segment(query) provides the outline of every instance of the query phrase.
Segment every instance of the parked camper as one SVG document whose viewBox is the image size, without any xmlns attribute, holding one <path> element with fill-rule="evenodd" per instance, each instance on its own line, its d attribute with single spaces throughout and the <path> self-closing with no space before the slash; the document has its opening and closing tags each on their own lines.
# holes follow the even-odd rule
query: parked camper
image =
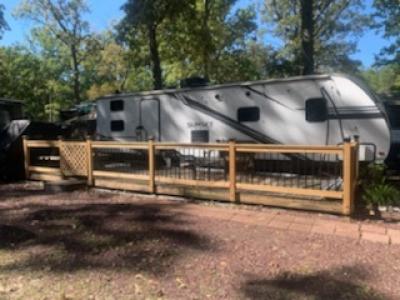
<svg viewBox="0 0 400 300">
<path fill-rule="evenodd" d="M 391 130 L 392 144 L 388 157 L 388 164 L 390 168 L 395 169 L 400 169 L 400 100 L 386 100 L 385 103 L 385 110 L 386 110 Z"/>
<path fill-rule="evenodd" d="M 234 139 L 240 142 L 286 144 L 321 145 L 335 145 L 343 143 L 344 138 L 358 136 L 360 141 L 360 160 L 364 161 L 383 160 L 387 158 L 392 144 L 399 143 L 399 137 L 391 135 L 389 122 L 384 108 L 380 106 L 378 97 L 358 80 L 349 76 L 334 74 L 296 77 L 284 79 L 236 83 L 219 85 L 112 95 L 97 100 L 97 134 L 100 139 L 109 140 L 145 140 L 151 136 L 160 141 L 169 141 L 185 143 L 196 143 L 219 142 Z"/>
<path fill-rule="evenodd" d="M 24 176 L 24 160 L 22 148 L 22 135 L 27 135 L 33 138 L 38 138 L 53 139 L 62 133 L 59 126 L 50 123 L 38 122 L 33 122 L 24 118 L 23 111 L 23 102 L 14 100 L 4 99 L 0 99 L 0 180 L 13 180 L 22 179 Z"/>
<path fill-rule="evenodd" d="M 96 128 L 96 102 L 83 102 L 68 109 L 60 111 L 60 121 L 62 125 L 64 138 L 69 139 L 73 139 L 80 140 L 84 139 L 89 135 L 91 136 L 95 134 Z"/>
</svg>

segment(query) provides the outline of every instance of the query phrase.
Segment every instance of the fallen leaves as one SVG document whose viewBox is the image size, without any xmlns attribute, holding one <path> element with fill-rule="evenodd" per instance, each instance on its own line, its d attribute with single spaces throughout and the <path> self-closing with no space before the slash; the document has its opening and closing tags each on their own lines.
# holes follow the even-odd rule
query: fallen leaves
<svg viewBox="0 0 400 300">
<path fill-rule="evenodd" d="M 187 286 L 184 281 L 183 279 L 178 277 L 179 278 L 176 278 L 177 285 L 179 289 L 183 289 L 187 287 Z"/>
</svg>

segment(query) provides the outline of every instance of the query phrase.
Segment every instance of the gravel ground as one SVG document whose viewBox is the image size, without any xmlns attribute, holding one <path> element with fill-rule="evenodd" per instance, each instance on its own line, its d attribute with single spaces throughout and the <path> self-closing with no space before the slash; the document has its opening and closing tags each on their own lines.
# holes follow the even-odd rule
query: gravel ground
<svg viewBox="0 0 400 300">
<path fill-rule="evenodd" d="M 276 230 L 253 224 L 245 224 L 224 219 L 223 211 L 213 216 L 213 208 L 203 205 L 196 205 L 146 196 L 96 191 L 85 191 L 52 195 L 44 193 L 39 184 L 0 185 L 0 299 L 400 299 L 400 246 L 390 246 L 367 242 L 361 243 L 351 239 L 285 230 Z M 267 208 L 259 213 L 269 213 Z M 296 213 L 303 216 L 308 214 Z"/>
</svg>

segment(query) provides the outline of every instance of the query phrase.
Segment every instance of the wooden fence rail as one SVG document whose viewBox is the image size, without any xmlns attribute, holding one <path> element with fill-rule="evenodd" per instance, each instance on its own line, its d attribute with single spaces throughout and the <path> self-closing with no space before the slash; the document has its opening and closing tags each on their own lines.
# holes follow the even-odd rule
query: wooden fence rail
<svg viewBox="0 0 400 300">
<path fill-rule="evenodd" d="M 228 143 L 208 144 L 159 143 L 152 140 L 140 143 L 107 141 L 65 141 L 61 139 L 49 141 L 24 139 L 24 147 L 26 178 L 36 180 L 60 180 L 67 177 L 85 177 L 89 186 L 139 191 L 153 193 L 178 195 L 229 201 L 239 203 L 249 203 L 333 212 L 349 215 L 353 212 L 358 169 L 358 143 L 347 140 L 343 145 L 333 146 L 265 145 L 255 144 L 239 144 L 232 140 Z"/>
</svg>

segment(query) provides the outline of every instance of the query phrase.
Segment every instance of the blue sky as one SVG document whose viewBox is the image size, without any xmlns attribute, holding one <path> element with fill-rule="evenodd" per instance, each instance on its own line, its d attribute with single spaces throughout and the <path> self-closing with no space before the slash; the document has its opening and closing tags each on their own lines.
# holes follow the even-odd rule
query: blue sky
<svg viewBox="0 0 400 300">
<path fill-rule="evenodd" d="M 121 18 L 122 14 L 120 8 L 126 0 L 87 0 L 92 13 L 87 15 L 87 19 L 90 23 L 93 30 L 100 31 L 111 26 L 114 23 Z M 11 31 L 6 31 L 3 38 L 0 42 L 0 45 L 11 45 L 17 43 L 24 42 L 29 34 L 32 24 L 31 22 L 24 20 L 17 20 L 12 17 L 12 12 L 20 2 L 20 0 L 0 0 L 6 7 L 5 17 L 11 28 Z M 370 66 L 374 63 L 374 57 L 388 42 L 381 35 L 372 30 L 364 34 L 359 41 L 358 46 L 358 52 L 352 57 L 359 60 L 367 67 Z M 244 6 L 254 2 L 254 0 L 239 0 L 238 6 Z M 279 43 L 276 39 L 266 37 L 266 41 L 274 46 Z M 366 0 L 367 9 L 369 12 L 372 0 Z"/>
</svg>

